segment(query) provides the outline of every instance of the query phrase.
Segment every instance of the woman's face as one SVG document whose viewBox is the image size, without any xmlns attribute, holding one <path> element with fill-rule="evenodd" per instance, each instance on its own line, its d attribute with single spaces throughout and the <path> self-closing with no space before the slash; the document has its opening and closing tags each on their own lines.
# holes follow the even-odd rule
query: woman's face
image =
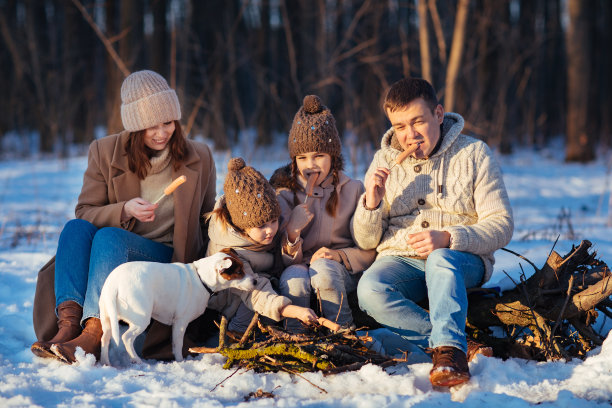
<svg viewBox="0 0 612 408">
<path fill-rule="evenodd" d="M 257 243 L 266 245 L 272 243 L 273 240 L 278 230 L 278 218 L 265 224 L 259 227 L 250 228 L 246 229 L 247 235 Z"/>
<path fill-rule="evenodd" d="M 303 178 L 307 180 L 312 173 L 317 173 L 318 175 L 315 183 L 315 187 L 321 184 L 329 174 L 331 168 L 332 160 L 330 154 L 319 152 L 310 152 L 298 155 L 295 158 L 298 169 Z"/>
<path fill-rule="evenodd" d="M 165 149 L 175 131 L 175 124 L 174 120 L 169 122 L 161 123 L 155 126 L 146 129 L 144 137 L 144 144 L 148 147 L 153 150 L 160 151 Z"/>
</svg>

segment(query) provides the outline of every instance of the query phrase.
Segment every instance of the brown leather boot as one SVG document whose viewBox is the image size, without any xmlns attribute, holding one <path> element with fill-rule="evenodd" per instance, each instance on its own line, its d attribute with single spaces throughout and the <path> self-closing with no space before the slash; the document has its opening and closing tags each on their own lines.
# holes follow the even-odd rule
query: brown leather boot
<svg viewBox="0 0 612 408">
<path fill-rule="evenodd" d="M 51 351 L 51 347 L 53 344 L 65 342 L 69 341 L 75 338 L 80 334 L 82 330 L 80 322 L 82 316 L 83 308 L 77 303 L 73 301 L 64 301 L 58 307 L 58 326 L 59 330 L 53 338 L 47 341 L 36 341 L 31 347 L 31 351 L 37 356 L 45 358 L 56 358 L 55 354 Z"/>
<path fill-rule="evenodd" d="M 102 330 L 101 323 L 99 318 L 91 317 L 86 320 L 85 327 L 81 335 L 70 341 L 62 343 L 54 344 L 51 346 L 51 350 L 59 360 L 69 364 L 76 362 L 75 354 L 77 346 L 78 347 L 82 348 L 86 354 L 93 354 L 98 361 L 100 357 Z"/>
<path fill-rule="evenodd" d="M 493 357 L 493 351 L 492 347 L 482 344 L 468 338 L 467 341 L 467 349 L 468 347 L 467 355 L 467 359 L 470 363 L 478 354 L 482 355 L 486 357 Z"/>
<path fill-rule="evenodd" d="M 436 347 L 433 351 L 433 367 L 430 372 L 430 383 L 435 386 L 448 387 L 460 384 L 466 382 L 470 379 L 469 369 L 466 354 L 458 348 L 447 346 Z"/>
</svg>

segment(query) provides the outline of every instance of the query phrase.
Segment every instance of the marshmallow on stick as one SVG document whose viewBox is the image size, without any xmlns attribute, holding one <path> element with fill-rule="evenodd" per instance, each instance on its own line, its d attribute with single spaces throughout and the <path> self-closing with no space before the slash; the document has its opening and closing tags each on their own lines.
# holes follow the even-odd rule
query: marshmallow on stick
<svg viewBox="0 0 612 408">
<path fill-rule="evenodd" d="M 169 195 L 173 193 L 175 189 L 185 182 L 186 181 L 186 177 L 185 175 L 181 175 L 181 176 L 177 178 L 170 184 L 165 188 L 163 194 L 156 200 L 151 204 L 156 204 L 164 198 L 164 197 Z"/>
<path fill-rule="evenodd" d="M 306 197 L 304 203 L 306 203 L 309 196 L 312 196 L 315 184 L 319 174 L 320 173 L 314 172 L 309 175 L 305 189 L 306 195 Z"/>
<path fill-rule="evenodd" d="M 409 146 L 409 148 L 400 153 L 396 158 L 394 162 L 389 169 L 390 170 L 394 167 L 399 164 L 418 149 L 421 143 L 422 142 L 418 142 L 413 144 Z"/>
</svg>

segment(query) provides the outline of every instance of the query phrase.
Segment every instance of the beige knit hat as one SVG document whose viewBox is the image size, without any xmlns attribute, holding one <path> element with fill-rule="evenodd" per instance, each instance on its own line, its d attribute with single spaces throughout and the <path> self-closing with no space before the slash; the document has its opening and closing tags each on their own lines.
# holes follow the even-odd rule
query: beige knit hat
<svg viewBox="0 0 612 408">
<path fill-rule="evenodd" d="M 295 116 L 289 133 L 288 148 L 291 160 L 297 155 L 309 152 L 321 152 L 330 154 L 333 157 L 338 157 L 341 153 L 341 144 L 336 125 L 335 119 L 331 112 L 327 107 L 322 105 L 321 99 L 315 95 L 307 95 L 303 101 L 303 105 L 298 111 Z"/>
<path fill-rule="evenodd" d="M 165 79 L 160 75 L 155 72 L 147 70 L 132 73 L 124 80 L 121 89 L 121 115 L 124 128 L 129 131 L 133 132 L 149 128 L 159 124 L 175 120 L 180 120 L 181 116 L 181 112 L 178 98 L 175 91 L 171 89 Z"/>
<path fill-rule="evenodd" d="M 264 176 L 252 167 L 245 165 L 245 161 L 241 158 L 232 158 L 228 164 L 228 172 L 224 184 L 224 190 L 226 205 L 230 215 L 232 223 L 242 230 L 261 226 L 280 217 L 280 206 L 278 202 L 274 188 L 271 186 Z"/>
</svg>

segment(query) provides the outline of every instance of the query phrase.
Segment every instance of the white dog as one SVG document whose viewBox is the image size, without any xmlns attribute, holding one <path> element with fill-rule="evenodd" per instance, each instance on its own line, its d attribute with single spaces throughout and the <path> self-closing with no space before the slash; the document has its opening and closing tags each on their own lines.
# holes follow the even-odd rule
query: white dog
<svg viewBox="0 0 612 408">
<path fill-rule="evenodd" d="M 150 262 L 129 262 L 121 265 L 114 269 L 105 281 L 99 300 L 100 318 L 103 331 L 101 342 L 101 363 L 110 365 L 108 354 L 111 335 L 116 344 L 119 345 L 119 320 L 126 322 L 130 326 L 121 338 L 133 363 L 142 363 L 136 353 L 133 345 L 135 338 L 146 329 L 152 317 L 165 325 L 172 325 L 172 348 L 176 361 L 183 361 L 182 351 L 184 336 L 187 325 L 205 311 L 210 297 L 214 292 L 230 288 L 236 288 L 242 290 L 253 290 L 257 284 L 254 273 L 245 274 L 242 263 L 232 249 L 226 250 L 198 260 L 190 264 L 176 263 L 169 264 Z"/>
</svg>

